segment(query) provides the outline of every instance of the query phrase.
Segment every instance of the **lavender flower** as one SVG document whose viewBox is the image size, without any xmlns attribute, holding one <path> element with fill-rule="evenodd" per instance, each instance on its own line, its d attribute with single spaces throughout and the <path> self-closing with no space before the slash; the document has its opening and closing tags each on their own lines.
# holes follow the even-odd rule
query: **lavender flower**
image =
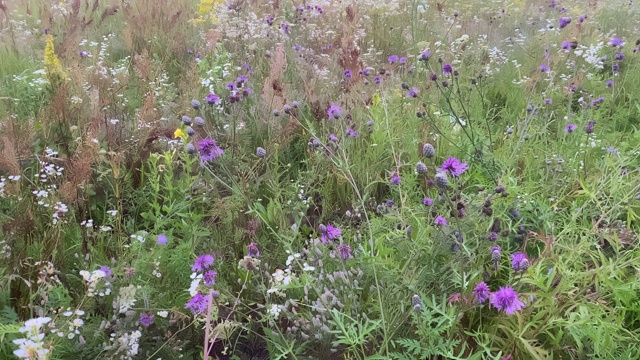
<svg viewBox="0 0 640 360">
<path fill-rule="evenodd" d="M 573 124 L 567 124 L 569 125 L 565 126 L 564 130 L 566 133 L 570 133 L 576 130 L 577 129 L 577 125 Z"/>
<path fill-rule="evenodd" d="M 214 285 L 216 281 L 217 273 L 215 270 L 209 270 L 205 272 L 203 276 L 203 281 L 205 285 L 206 286 L 210 286 Z"/>
<path fill-rule="evenodd" d="M 516 252 L 511 255 L 511 263 L 513 270 L 518 271 L 526 271 L 529 267 L 529 261 L 524 253 L 520 252 Z"/>
<path fill-rule="evenodd" d="M 247 255 L 250 257 L 258 257 L 260 256 L 260 252 L 258 246 L 253 242 L 251 242 L 251 243 L 247 245 Z"/>
<path fill-rule="evenodd" d="M 208 305 L 208 297 L 200 293 L 196 293 L 187 303 L 185 306 L 186 309 L 190 309 L 194 315 L 200 314 L 204 314 L 206 312 Z"/>
<path fill-rule="evenodd" d="M 473 291 L 473 294 L 477 302 L 482 303 L 489 299 L 490 295 L 490 290 L 488 286 L 485 282 L 479 282 L 475 287 Z"/>
<path fill-rule="evenodd" d="M 334 119 L 336 120 L 340 118 L 342 114 L 342 109 L 337 105 L 333 103 L 331 103 L 329 109 L 328 107 L 327 113 L 330 119 Z"/>
<path fill-rule="evenodd" d="M 444 161 L 439 171 L 443 172 L 447 172 L 453 177 L 457 177 L 463 174 L 468 168 L 468 164 L 461 161 L 454 157 L 451 157 Z"/>
<path fill-rule="evenodd" d="M 222 155 L 223 155 L 223 150 L 217 146 L 216 141 L 208 137 L 198 142 L 198 149 L 200 153 L 201 158 L 201 162 L 205 163 L 214 160 Z"/>
<path fill-rule="evenodd" d="M 159 234 L 157 237 L 157 244 L 160 245 L 164 246 L 167 245 L 168 239 L 166 235 L 164 234 Z"/>
<path fill-rule="evenodd" d="M 338 254 L 343 261 L 347 261 L 346 260 L 354 257 L 352 255 L 351 253 L 351 249 L 349 245 L 345 244 L 342 244 L 337 247 Z"/>
<path fill-rule="evenodd" d="M 141 326 L 147 327 L 151 326 L 154 322 L 154 315 L 148 312 L 144 312 L 140 315 L 139 322 Z"/>
<path fill-rule="evenodd" d="M 191 268 L 192 271 L 204 272 L 207 269 L 212 265 L 214 261 L 214 257 L 212 255 L 208 254 L 204 254 L 204 255 L 199 256 L 195 261 Z"/>
<path fill-rule="evenodd" d="M 519 300 L 517 292 L 512 288 L 507 286 L 505 287 L 500 287 L 499 290 L 493 293 L 490 301 L 493 306 L 500 311 L 504 311 L 506 314 L 511 315 L 525 307 L 524 303 Z"/>
<path fill-rule="evenodd" d="M 444 217 L 440 216 L 437 216 L 434 221 L 435 225 L 443 227 L 443 226 L 447 226 L 447 221 Z"/>
</svg>

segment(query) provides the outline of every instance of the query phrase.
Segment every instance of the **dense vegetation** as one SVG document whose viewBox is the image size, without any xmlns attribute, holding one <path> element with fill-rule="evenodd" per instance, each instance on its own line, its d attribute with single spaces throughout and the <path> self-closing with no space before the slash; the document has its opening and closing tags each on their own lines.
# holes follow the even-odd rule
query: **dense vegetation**
<svg viewBox="0 0 640 360">
<path fill-rule="evenodd" d="M 0 358 L 55 359 L 563 359 L 640 359 L 640 130 L 640 8 L 631 1 L 370 1 L 72 0 L 66 2 L 31 0 L 0 2 L 0 262 Z"/>
</svg>

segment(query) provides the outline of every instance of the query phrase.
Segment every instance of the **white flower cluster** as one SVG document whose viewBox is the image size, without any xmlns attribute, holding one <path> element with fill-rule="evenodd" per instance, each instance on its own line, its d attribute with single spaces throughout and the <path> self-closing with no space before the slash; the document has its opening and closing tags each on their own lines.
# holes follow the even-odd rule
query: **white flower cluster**
<svg viewBox="0 0 640 360">
<path fill-rule="evenodd" d="M 137 288 L 135 285 L 129 285 L 129 286 L 121 288 L 119 295 L 114 302 L 114 309 L 117 309 L 120 314 L 126 313 L 130 308 L 134 306 L 137 301 L 135 297 Z"/>
<path fill-rule="evenodd" d="M 106 280 L 106 273 L 101 270 L 95 270 L 91 273 L 85 270 L 81 270 L 80 274 L 88 285 L 87 296 L 92 297 L 96 295 L 96 294 L 102 297 L 107 296 L 111 294 L 111 286 L 110 282 Z"/>
<path fill-rule="evenodd" d="M 85 314 L 85 312 L 81 310 L 72 311 L 69 309 L 62 314 L 66 317 L 69 317 L 68 326 L 68 332 L 66 336 L 69 339 L 73 339 L 76 335 L 80 335 L 79 329 L 84 325 L 84 321 L 79 317 Z M 61 337 L 65 336 L 64 332 L 60 330 L 54 330 L 57 336 Z"/>
<path fill-rule="evenodd" d="M 25 321 L 25 326 L 19 329 L 20 333 L 26 334 L 24 338 L 14 340 L 13 343 L 19 345 L 18 349 L 14 351 L 14 355 L 22 359 L 39 360 L 43 360 L 48 358 L 49 349 L 45 347 L 44 339 L 45 335 L 41 330 L 43 326 L 51 321 L 51 318 L 47 317 L 39 317 Z"/>
<path fill-rule="evenodd" d="M 116 355 L 121 353 L 120 359 L 133 360 L 139 352 L 139 341 L 142 335 L 139 330 L 136 330 L 130 333 L 125 333 L 119 337 L 114 333 L 111 334 L 111 340 L 114 344 L 110 346 L 105 347 L 105 350 L 109 350 L 116 349 Z"/>
</svg>

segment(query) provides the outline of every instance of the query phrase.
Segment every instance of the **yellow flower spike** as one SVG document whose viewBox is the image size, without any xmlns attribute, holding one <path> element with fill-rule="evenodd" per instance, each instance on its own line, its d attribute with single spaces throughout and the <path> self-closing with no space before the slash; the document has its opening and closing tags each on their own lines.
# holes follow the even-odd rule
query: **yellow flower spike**
<svg viewBox="0 0 640 360">
<path fill-rule="evenodd" d="M 45 70 L 50 81 L 53 85 L 57 85 L 61 83 L 66 79 L 66 75 L 55 52 L 53 40 L 53 36 L 49 34 L 46 39 L 44 57 Z"/>
<path fill-rule="evenodd" d="M 175 130 L 174 134 L 174 138 L 183 138 L 185 135 L 184 131 L 181 129 L 179 128 Z"/>
</svg>

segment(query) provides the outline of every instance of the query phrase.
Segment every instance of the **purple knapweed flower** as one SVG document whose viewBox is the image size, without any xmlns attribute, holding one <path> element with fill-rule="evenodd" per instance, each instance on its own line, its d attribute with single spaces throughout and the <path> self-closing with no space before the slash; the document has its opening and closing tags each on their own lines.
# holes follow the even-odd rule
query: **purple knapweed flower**
<svg viewBox="0 0 640 360">
<path fill-rule="evenodd" d="M 447 226 L 447 220 L 445 218 L 441 216 L 437 216 L 434 221 L 435 225 L 440 226 Z"/>
<path fill-rule="evenodd" d="M 243 84 L 247 82 L 248 80 L 247 76 L 243 75 L 239 75 L 236 80 L 236 83 L 237 87 L 241 87 L 242 85 Z"/>
<path fill-rule="evenodd" d="M 220 104 L 221 100 L 215 93 L 211 92 L 206 96 L 205 100 L 209 105 Z"/>
<path fill-rule="evenodd" d="M 489 299 L 490 295 L 490 290 L 488 286 L 485 282 L 479 282 L 475 287 L 473 291 L 473 294 L 477 302 L 482 303 Z"/>
<path fill-rule="evenodd" d="M 195 261 L 191 268 L 192 271 L 203 272 L 207 269 L 212 265 L 214 261 L 214 257 L 212 255 L 208 254 L 204 254 L 204 255 L 199 256 Z"/>
<path fill-rule="evenodd" d="M 230 91 L 232 91 L 236 89 L 236 84 L 234 82 L 230 82 L 226 84 L 226 89 Z"/>
<path fill-rule="evenodd" d="M 520 252 L 516 252 L 511 255 L 511 265 L 513 270 L 518 271 L 526 271 L 529 267 L 529 261 L 527 257 L 524 253 Z"/>
<path fill-rule="evenodd" d="M 443 76 L 444 75 L 448 75 L 452 73 L 453 72 L 452 65 L 448 63 L 445 63 L 442 67 Z"/>
<path fill-rule="evenodd" d="M 110 267 L 106 266 L 101 266 L 99 270 L 103 271 L 105 273 L 105 277 L 109 277 L 112 273 Z"/>
<path fill-rule="evenodd" d="M 559 28 L 562 29 L 566 27 L 571 21 L 572 19 L 569 17 L 561 17 L 559 20 Z"/>
<path fill-rule="evenodd" d="M 613 87 L 614 83 L 613 80 L 608 80 L 606 83 L 606 87 Z"/>
<path fill-rule="evenodd" d="M 327 113 L 330 119 L 336 120 L 340 118 L 342 114 L 342 110 L 337 104 L 331 103 L 329 109 L 328 107 Z"/>
<path fill-rule="evenodd" d="M 428 50 L 424 50 L 426 51 L 421 52 L 419 56 L 419 60 L 424 61 L 425 61 L 429 60 L 431 56 L 431 52 Z"/>
<path fill-rule="evenodd" d="M 280 28 L 285 34 L 289 34 L 290 32 L 290 25 L 288 23 L 284 22 L 280 24 Z"/>
<path fill-rule="evenodd" d="M 251 242 L 251 243 L 247 245 L 247 255 L 250 257 L 258 257 L 260 256 L 260 252 L 258 246 L 253 242 Z"/>
<path fill-rule="evenodd" d="M 145 327 L 148 327 L 152 325 L 154 321 L 154 315 L 148 312 L 144 312 L 140 314 L 139 322 L 140 324 L 141 325 Z"/>
<path fill-rule="evenodd" d="M 396 55 L 390 55 L 387 60 L 387 61 L 391 64 L 395 63 L 399 61 L 399 57 Z"/>
<path fill-rule="evenodd" d="M 488 240 L 494 242 L 498 240 L 499 238 L 499 236 L 497 232 L 493 231 L 492 233 L 491 231 L 487 237 Z"/>
<path fill-rule="evenodd" d="M 347 261 L 346 260 L 354 257 L 352 255 L 351 253 L 351 249 L 349 245 L 345 244 L 342 244 L 337 247 L 338 254 L 343 261 Z"/>
<path fill-rule="evenodd" d="M 544 101 L 545 104 L 550 105 L 554 102 L 553 101 L 551 98 L 545 98 Z"/>
<path fill-rule="evenodd" d="M 335 134 L 331 133 L 328 137 L 329 141 L 335 143 L 337 143 L 339 140 Z"/>
<path fill-rule="evenodd" d="M 381 77 L 379 76 L 375 76 L 374 79 L 374 83 L 376 84 L 380 84 L 381 82 Z"/>
<path fill-rule="evenodd" d="M 369 76 L 371 73 L 370 69 L 369 68 L 365 68 L 361 70 L 360 71 L 359 73 L 365 76 Z"/>
<path fill-rule="evenodd" d="M 405 64 L 407 61 L 407 57 L 400 57 L 398 61 L 401 64 Z"/>
<path fill-rule="evenodd" d="M 571 133 L 577 129 L 577 125 L 575 124 L 569 124 L 565 126 L 564 131 L 567 133 Z"/>
<path fill-rule="evenodd" d="M 200 158 L 203 163 L 209 162 L 223 155 L 223 150 L 217 146 L 216 141 L 208 137 L 198 142 L 198 149 L 200 153 Z"/>
<path fill-rule="evenodd" d="M 453 177 L 457 177 L 463 174 L 468 168 L 468 164 L 461 161 L 454 157 L 451 157 L 444 161 L 439 171 L 443 172 L 447 172 Z"/>
<path fill-rule="evenodd" d="M 390 179 L 390 183 L 393 185 L 398 185 L 401 183 L 401 179 L 397 172 L 393 172 L 393 173 Z"/>
<path fill-rule="evenodd" d="M 157 244 L 160 245 L 164 246 L 167 245 L 168 241 L 168 239 L 166 235 L 164 234 L 159 234 L 157 237 Z"/>
<path fill-rule="evenodd" d="M 547 73 L 550 72 L 550 68 L 548 64 L 542 64 L 539 66 L 539 70 L 542 72 L 543 72 Z"/>
<path fill-rule="evenodd" d="M 623 61 L 625 57 L 623 53 L 621 52 L 617 52 L 615 55 L 615 60 L 622 61 Z"/>
<path fill-rule="evenodd" d="M 584 22 L 586 20 L 586 16 L 582 15 L 584 16 L 580 16 L 578 20 L 579 20 L 580 23 Z"/>
<path fill-rule="evenodd" d="M 570 42 L 565 40 L 566 41 L 562 41 L 561 46 L 562 49 L 566 51 L 570 51 L 571 49 L 571 44 Z"/>
<path fill-rule="evenodd" d="M 433 203 L 433 199 L 426 197 L 425 197 L 422 202 L 423 204 L 427 206 L 431 206 Z"/>
<path fill-rule="evenodd" d="M 185 308 L 190 310 L 195 315 L 199 314 L 203 314 L 206 312 L 208 305 L 208 297 L 200 293 L 197 293 L 186 303 Z"/>
<path fill-rule="evenodd" d="M 321 229 L 321 239 L 322 243 L 328 243 L 341 236 L 341 230 L 338 228 L 331 225 L 326 225 L 324 228 L 324 232 L 322 228 Z"/>
<path fill-rule="evenodd" d="M 359 137 L 359 133 L 356 131 L 351 127 L 347 129 L 346 133 L 347 135 L 355 138 Z"/>
<path fill-rule="evenodd" d="M 343 73 L 343 77 L 346 79 L 352 79 L 353 75 L 352 76 L 352 71 L 349 69 L 345 69 Z"/>
<path fill-rule="evenodd" d="M 203 281 L 205 285 L 206 286 L 210 286 L 214 285 L 216 281 L 217 273 L 215 270 L 209 270 L 205 272 L 203 276 Z"/>
<path fill-rule="evenodd" d="M 414 87 L 408 91 L 408 92 L 406 96 L 408 98 L 416 98 L 420 92 L 420 90 Z"/>
<path fill-rule="evenodd" d="M 618 37 L 614 37 L 610 39 L 609 44 L 610 45 L 615 47 L 620 48 L 624 45 L 624 41 L 620 38 Z"/>
<path fill-rule="evenodd" d="M 247 97 L 251 95 L 252 91 L 252 89 L 247 87 L 248 88 L 243 88 L 242 91 L 242 95 L 245 97 Z"/>
<path fill-rule="evenodd" d="M 524 303 L 519 300 L 517 292 L 512 288 L 507 286 L 505 287 L 500 287 L 498 291 L 494 292 L 491 297 L 490 303 L 497 309 L 504 312 L 509 315 L 513 315 L 517 311 L 521 310 L 525 307 Z"/>
</svg>

